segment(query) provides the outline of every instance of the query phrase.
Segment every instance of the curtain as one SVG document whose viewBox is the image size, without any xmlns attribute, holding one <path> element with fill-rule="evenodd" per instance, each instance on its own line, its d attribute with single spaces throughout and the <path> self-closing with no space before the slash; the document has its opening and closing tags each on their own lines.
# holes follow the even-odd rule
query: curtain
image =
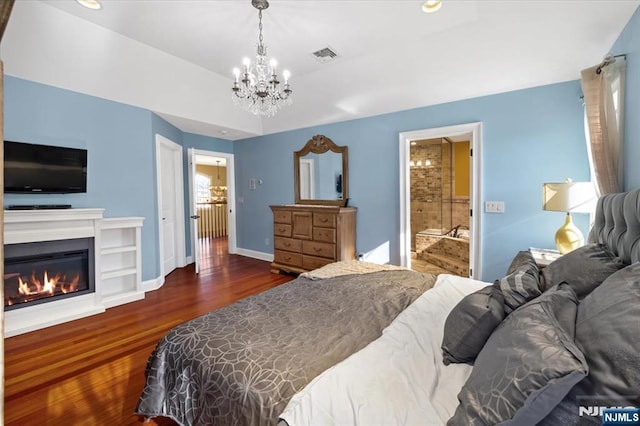
<svg viewBox="0 0 640 426">
<path fill-rule="evenodd" d="M 585 105 L 587 140 L 589 148 L 589 157 L 593 173 L 592 178 L 595 182 L 599 195 L 622 191 L 622 153 L 624 106 L 624 89 L 626 62 L 623 58 L 613 58 L 609 57 L 601 64 L 581 71 L 581 81 Z"/>
<path fill-rule="evenodd" d="M 4 424 L 4 328 L 4 307 L 0 312 L 0 376 L 1 380 L 0 385 L 0 424 Z M 3 0 L 0 3 L 0 42 L 6 28 L 14 2 L 14 0 Z M 3 64 L 0 59 L 0 141 L 4 141 L 3 126 L 4 109 L 3 88 Z M 0 276 L 4 276 L 4 243 L 3 239 L 4 223 L 3 209 L 0 209 Z M 0 186 L 3 186 L 3 161 L 4 157 L 3 146 L 4 145 L 0 144 L 0 173 Z M 0 286 L 0 299 L 4 300 L 4 279 Z M 3 193 L 0 193 L 0 206 L 4 205 Z"/>
</svg>

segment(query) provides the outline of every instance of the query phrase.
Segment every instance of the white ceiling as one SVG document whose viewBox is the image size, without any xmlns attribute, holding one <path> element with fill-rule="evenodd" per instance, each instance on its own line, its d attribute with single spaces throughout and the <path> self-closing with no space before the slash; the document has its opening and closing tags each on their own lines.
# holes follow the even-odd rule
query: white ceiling
<svg viewBox="0 0 640 426">
<path fill-rule="evenodd" d="M 103 10 L 93 11 L 80 6 L 73 0 L 44 0 L 40 2 L 17 1 L 2 46 L 7 74 L 111 99 L 152 110 L 184 131 L 234 140 L 240 138 L 363 117 L 546 84 L 578 79 L 580 70 L 601 61 L 639 4 L 640 0 L 563 0 L 551 1 L 505 0 L 444 0 L 439 12 L 427 15 L 421 11 L 421 1 L 411 0 L 384 1 L 274 0 L 263 14 L 264 38 L 271 56 L 277 58 L 281 69 L 290 69 L 294 103 L 273 117 L 260 119 L 236 108 L 231 101 L 232 68 L 240 66 L 243 56 L 254 57 L 257 38 L 257 13 L 248 0 L 207 1 L 175 0 L 102 0 Z M 318 63 L 310 52 L 329 46 L 340 56 L 327 64 Z M 38 70 L 39 53 L 43 45 L 59 54 L 47 59 L 47 70 Z M 118 61 L 133 75 L 104 71 Z M 149 68 L 156 61 L 165 65 Z M 51 19 L 59 22 L 57 28 L 50 23 Z M 86 77 L 100 72 L 100 78 Z"/>
<path fill-rule="evenodd" d="M 196 155 L 195 160 L 196 164 L 203 165 L 213 166 L 226 167 L 226 160 L 225 158 L 206 155 Z"/>
</svg>

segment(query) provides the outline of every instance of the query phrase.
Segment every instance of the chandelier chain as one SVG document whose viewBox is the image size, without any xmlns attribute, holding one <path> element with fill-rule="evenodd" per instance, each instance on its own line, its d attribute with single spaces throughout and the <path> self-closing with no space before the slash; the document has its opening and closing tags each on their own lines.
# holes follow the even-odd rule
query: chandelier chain
<svg viewBox="0 0 640 426">
<path fill-rule="evenodd" d="M 262 28 L 263 30 L 262 21 L 262 11 L 260 8 L 259 13 L 259 45 L 262 46 L 263 44 L 263 39 Z"/>
</svg>

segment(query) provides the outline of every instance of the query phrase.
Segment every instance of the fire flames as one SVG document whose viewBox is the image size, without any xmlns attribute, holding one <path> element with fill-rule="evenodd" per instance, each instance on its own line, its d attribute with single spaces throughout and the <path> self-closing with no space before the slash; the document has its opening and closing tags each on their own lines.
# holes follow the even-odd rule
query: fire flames
<svg viewBox="0 0 640 426">
<path fill-rule="evenodd" d="M 59 273 L 49 277 L 49 272 L 45 270 L 42 279 L 38 278 L 34 270 L 29 278 L 18 275 L 18 291 L 20 302 L 24 302 L 46 297 L 73 292 L 78 290 L 78 284 L 81 276 L 77 273 L 71 280 L 67 280 L 66 274 Z M 6 300 L 6 305 L 13 305 L 14 301 L 19 302 L 11 298 Z"/>
</svg>

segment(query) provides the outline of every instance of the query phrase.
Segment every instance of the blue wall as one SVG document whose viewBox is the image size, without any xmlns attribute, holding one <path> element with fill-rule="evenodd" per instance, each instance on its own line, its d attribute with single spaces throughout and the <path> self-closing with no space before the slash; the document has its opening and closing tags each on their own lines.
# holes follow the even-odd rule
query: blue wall
<svg viewBox="0 0 640 426">
<path fill-rule="evenodd" d="M 142 231 L 143 279 L 157 278 L 157 236 L 150 218 L 155 218 L 155 210 L 153 147 L 151 140 L 152 114 L 146 110 L 77 93 L 6 76 L 4 83 L 5 109 L 5 139 L 33 143 L 84 148 L 88 150 L 88 177 L 86 194 L 29 195 L 5 194 L 5 204 L 71 204 L 77 208 L 105 208 L 104 217 L 133 216 L 146 217 Z"/>
<path fill-rule="evenodd" d="M 237 240 L 239 248 L 273 253 L 271 204 L 293 203 L 293 151 L 298 150 L 314 135 L 323 134 L 350 149 L 350 204 L 358 207 L 357 250 L 367 252 L 384 247 L 391 263 L 399 263 L 398 133 L 479 121 L 483 123 L 483 141 L 482 200 L 505 201 L 505 214 L 481 214 L 483 233 L 483 279 L 492 280 L 502 275 L 515 252 L 530 246 L 553 247 L 553 233 L 563 221 L 562 213 L 541 211 L 541 186 L 542 182 L 589 179 L 578 81 L 563 83 L 292 131 L 232 142 L 182 132 L 148 110 L 7 76 L 5 80 L 5 137 L 9 140 L 85 148 L 89 150 L 88 193 L 82 194 L 29 196 L 6 194 L 5 204 L 69 203 L 77 207 L 105 207 L 105 217 L 126 216 L 146 217 L 142 232 L 143 280 L 153 279 L 159 275 L 155 167 L 155 134 L 161 134 L 186 147 L 236 154 Z M 611 54 L 627 54 L 627 73 L 625 143 L 625 189 L 640 188 L 640 169 L 634 165 L 640 156 L 640 87 L 640 8 L 612 48 Z M 248 183 L 251 178 L 261 179 L 263 183 L 250 191 Z M 576 222 L 586 232 L 586 218 L 578 216 Z M 191 246 L 187 219 L 187 256 Z M 185 156 L 185 195 L 187 191 L 187 162 Z"/>
<path fill-rule="evenodd" d="M 142 280 L 150 280 L 159 277 L 158 250 L 158 231 L 155 144 L 155 135 L 159 134 L 185 147 L 185 157 L 187 147 L 214 151 L 233 152 L 233 142 L 184 133 L 161 118 L 147 110 L 67 90 L 57 88 L 5 75 L 4 84 L 5 107 L 4 128 L 5 139 L 33 143 L 83 148 L 88 150 L 88 171 L 87 194 L 28 195 L 5 194 L 5 205 L 18 204 L 70 204 L 76 208 L 105 208 L 104 217 L 140 216 L 145 218 L 142 230 Z M 187 256 L 190 255 L 191 243 L 187 218 L 185 222 L 187 241 Z M 187 164 L 185 158 L 185 185 L 187 185 Z M 185 208 L 188 213 L 188 204 L 185 196 Z"/>
<path fill-rule="evenodd" d="M 503 275 L 516 252 L 529 247 L 554 247 L 554 232 L 564 221 L 563 213 L 545 212 L 541 210 L 541 190 L 543 182 L 562 181 L 568 177 L 577 180 L 588 180 L 589 174 L 579 81 L 563 83 L 332 124 L 296 130 L 237 141 L 235 147 L 236 154 L 238 246 L 257 251 L 273 253 L 272 218 L 269 204 L 293 203 L 293 151 L 298 150 L 315 134 L 324 134 L 337 144 L 349 146 L 349 205 L 358 207 L 357 226 L 357 251 L 366 253 L 378 248 L 386 250 L 390 263 L 399 263 L 399 133 L 403 132 L 479 121 L 483 123 L 482 170 L 483 200 L 505 201 L 505 214 L 482 214 L 483 240 L 483 279 L 492 280 Z M 250 178 L 262 179 L 264 183 L 252 191 L 246 184 Z M 587 218 L 575 218 L 579 226 L 587 233 Z"/>
<path fill-rule="evenodd" d="M 638 8 L 612 48 L 610 53 L 614 55 L 626 54 L 627 64 L 625 99 L 624 155 L 624 190 L 640 188 L 640 168 L 638 164 L 640 157 L 640 8 Z"/>
<path fill-rule="evenodd" d="M 238 247 L 267 252 L 273 252 L 270 204 L 292 203 L 293 199 L 293 175 L 292 152 L 300 149 L 307 140 L 316 134 L 324 134 L 340 145 L 348 145 L 350 152 L 350 205 L 358 206 L 357 245 L 360 253 L 388 246 L 389 261 L 399 263 L 398 133 L 403 132 L 479 121 L 483 123 L 482 203 L 487 200 L 506 201 L 505 214 L 481 214 L 483 270 L 482 279 L 492 280 L 502 275 L 516 251 L 532 246 L 549 248 L 554 246 L 553 235 L 563 220 L 563 213 L 544 212 L 541 208 L 541 187 L 543 182 L 562 181 L 568 177 L 577 180 L 589 180 L 580 86 L 578 81 L 564 83 L 422 108 L 374 117 L 297 130 L 236 142 L 238 219 Z M 640 156 L 640 73 L 640 8 L 638 8 L 612 48 L 611 54 L 627 54 L 627 73 L 625 105 L 624 189 L 640 188 L 640 169 L 636 164 Z M 574 220 L 586 235 L 589 220 L 583 215 L 575 215 Z M 246 184 L 251 177 L 263 179 L 264 184 L 251 191 Z"/>
</svg>

